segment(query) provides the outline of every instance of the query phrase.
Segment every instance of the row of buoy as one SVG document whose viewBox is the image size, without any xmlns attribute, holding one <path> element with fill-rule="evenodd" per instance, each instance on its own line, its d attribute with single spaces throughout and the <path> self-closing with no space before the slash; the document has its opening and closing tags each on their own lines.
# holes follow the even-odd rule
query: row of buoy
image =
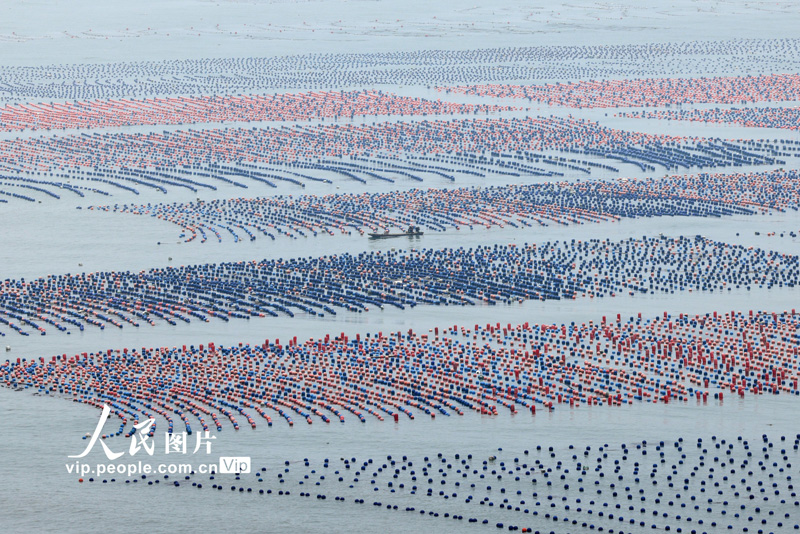
<svg viewBox="0 0 800 534">
<path fill-rule="evenodd" d="M 747 108 L 674 110 L 668 110 L 620 113 L 619 116 L 629 118 L 657 119 L 670 121 L 674 120 L 699 122 L 760 128 L 773 128 L 793 130 L 800 128 L 800 109 L 793 107 L 780 107 L 776 108 L 764 107 L 757 107 L 753 108 Z"/>
<path fill-rule="evenodd" d="M 548 167 L 560 167 L 591 174 L 591 168 L 600 168 L 614 172 L 620 172 L 616 167 L 590 161 L 519 151 L 511 161 L 506 154 L 479 155 L 421 156 L 396 157 L 380 156 L 373 158 L 351 156 L 347 161 L 340 158 L 322 161 L 284 164 L 277 162 L 273 166 L 259 165 L 239 161 L 234 164 L 206 163 L 181 166 L 160 166 L 138 170 L 133 169 L 97 168 L 86 170 L 68 168 L 50 172 L 30 171 L 4 175 L 0 184 L 40 191 L 58 199 L 63 191 L 84 197 L 86 191 L 111 197 L 109 192 L 98 188 L 73 185 L 77 181 L 94 182 L 111 190 L 118 189 L 138 195 L 143 187 L 167 194 L 168 187 L 178 187 L 197 192 L 201 189 L 217 190 L 217 186 L 225 184 L 247 189 L 249 184 L 276 187 L 276 181 L 289 182 L 304 188 L 309 181 L 333 184 L 329 178 L 308 175 L 309 172 L 325 175 L 337 174 L 364 183 L 373 178 L 391 183 L 406 178 L 422 182 L 426 179 L 445 179 L 452 182 L 456 181 L 455 175 L 462 174 L 484 177 L 488 175 L 560 177 L 564 174 Z M 448 167 L 422 161 L 441 162 Z"/>
<path fill-rule="evenodd" d="M 755 76 L 706 76 L 695 78 L 610 79 L 535 85 L 482 84 L 452 87 L 436 87 L 439 92 L 485 97 L 525 99 L 547 105 L 576 108 L 651 107 L 667 107 L 672 105 L 716 103 L 721 104 L 740 104 L 765 102 L 800 101 L 800 74 L 768 74 Z"/>
<path fill-rule="evenodd" d="M 184 97 L 169 97 L 149 99 L 97 100 L 59 103 L 42 103 L 8 104 L 0 108 L 0 131 L 114 128 L 147 125 L 180 125 L 201 123 L 330 120 L 371 116 L 411 116 L 485 114 L 516 109 L 511 107 L 481 104 L 460 104 L 365 90 L 359 91 L 324 92 L 320 91 L 294 94 Z"/>
<path fill-rule="evenodd" d="M 456 84 L 508 83 L 519 80 L 588 80 L 630 78 L 727 75 L 731 73 L 791 72 L 797 67 L 788 58 L 797 57 L 800 47 L 797 38 L 778 39 L 739 39 L 712 41 L 678 41 L 653 44 L 552 45 L 521 47 L 488 47 L 465 50 L 428 50 L 350 53 L 318 53 L 271 57 L 205 58 L 196 59 L 47 65 L 43 66 L 4 66 L 0 72 L 4 82 L 0 94 L 9 99 L 33 101 L 53 100 L 121 99 L 171 95 L 262 93 L 266 88 L 285 89 L 290 88 L 307 89 L 390 86 L 450 86 Z"/>
<path fill-rule="evenodd" d="M 466 306 L 508 304 L 532 300 L 556 300 L 644 294 L 790 288 L 798 283 L 800 263 L 797 256 L 714 241 L 700 236 L 691 237 L 663 237 L 617 240 L 597 239 L 439 249 L 423 249 L 408 251 L 378 251 L 305 258 L 289 258 L 157 268 L 139 272 L 123 271 L 54 275 L 32 279 L 7 279 L 0 283 L 0 328 L 9 327 L 26 336 L 30 332 L 46 335 L 48 323 L 61 333 L 74 329 L 137 326 L 164 321 L 175 326 L 178 322 L 243 319 L 303 313 L 319 317 L 344 311 L 359 313 L 388 306 L 404 309 L 419 306 Z"/>
<path fill-rule="evenodd" d="M 428 456 L 391 454 L 378 457 L 325 458 L 320 460 L 292 458 L 243 473 L 228 474 L 191 472 L 183 475 L 144 475 L 116 478 L 95 475 L 87 480 L 92 483 L 181 487 L 271 498 L 295 498 L 320 501 L 331 497 L 335 503 L 372 507 L 395 515 L 412 514 L 432 520 L 463 521 L 511 531 L 546 533 L 583 530 L 620 534 L 648 530 L 703 533 L 725 530 L 739 532 L 784 532 L 800 529 L 797 491 L 794 486 L 800 436 L 774 438 L 765 434 L 757 438 L 675 437 L 654 442 L 643 440 L 612 445 L 604 444 L 556 446 L 538 444 L 515 455 L 500 448 L 487 459 L 484 454 L 444 453 Z"/>
<path fill-rule="evenodd" d="M 800 362 L 796 338 L 800 315 L 792 312 L 739 312 L 635 318 L 576 324 L 493 324 L 436 328 L 424 334 L 412 331 L 348 336 L 343 334 L 305 341 L 268 339 L 261 345 L 240 344 L 228 347 L 214 345 L 123 349 L 6 361 L 0 368 L 0 383 L 9 388 L 64 398 L 99 408 L 107 403 L 122 423 L 114 435 L 125 434 L 125 426 L 153 416 L 173 432 L 175 413 L 190 434 L 195 420 L 207 431 L 210 416 L 218 432 L 223 428 L 215 413 L 221 413 L 237 430 L 239 414 L 254 429 L 258 420 L 272 426 L 271 414 L 284 418 L 291 427 L 294 414 L 308 423 L 342 421 L 351 414 L 363 424 L 370 415 L 378 420 L 459 415 L 469 412 L 487 416 L 522 413 L 587 406 L 621 407 L 639 403 L 723 403 L 726 394 L 743 399 L 758 395 L 799 395 Z"/>
<path fill-rule="evenodd" d="M 540 158 L 537 154 L 548 151 L 638 165 L 642 170 L 744 166 L 785 164 L 778 156 L 797 152 L 796 142 L 738 141 L 648 134 L 610 129 L 588 120 L 558 117 L 510 119 L 431 120 L 363 125 L 318 125 L 306 127 L 205 129 L 143 134 L 100 133 L 0 141 L 0 165 L 17 171 L 0 175 L 0 181 L 11 182 L 16 174 L 28 180 L 48 180 L 48 173 L 62 175 L 50 185 L 61 187 L 73 176 L 135 192 L 140 185 L 166 193 L 169 187 L 180 187 L 196 192 L 201 188 L 216 189 L 215 181 L 235 185 L 250 179 L 274 188 L 278 179 L 304 187 L 309 172 L 339 175 L 366 184 L 368 178 L 391 182 L 398 178 L 422 181 L 420 173 L 454 182 L 456 173 L 554 177 L 555 173 L 537 164 L 558 165 L 588 173 L 592 166 L 586 161 L 580 166 L 552 157 Z M 448 168 L 421 162 L 419 156 L 443 158 L 450 155 Z M 398 162 L 382 157 L 392 153 L 402 155 L 409 163 Z M 318 181 L 331 180 L 326 176 L 316 176 Z M 25 187 L 42 187 L 28 182 Z"/>
<path fill-rule="evenodd" d="M 426 179 L 445 179 L 454 183 L 458 174 L 484 177 L 488 175 L 562 177 L 563 173 L 547 167 L 559 167 L 591 175 L 593 167 L 619 173 L 619 168 L 597 162 L 518 150 L 515 154 L 464 154 L 416 156 L 408 154 L 403 157 L 382 155 L 367 157 L 334 158 L 313 162 L 267 165 L 238 161 L 234 164 L 208 163 L 180 166 L 158 166 L 146 169 L 121 169 L 109 168 L 79 169 L 70 168 L 48 171 L 20 171 L 2 176 L 1 184 L 41 191 L 56 198 L 63 192 L 69 192 L 85 198 L 85 191 L 112 197 L 108 190 L 75 185 L 77 181 L 93 182 L 110 190 L 118 189 L 138 195 L 139 189 L 146 188 L 165 193 L 168 187 L 180 187 L 196 192 L 201 189 L 217 190 L 217 186 L 225 184 L 248 190 L 248 184 L 275 187 L 277 181 L 288 182 L 304 188 L 309 181 L 333 184 L 329 178 L 309 175 L 309 171 L 324 175 L 339 174 L 363 183 L 374 178 L 391 183 L 398 179 L 410 179 L 422 182 Z"/>
<path fill-rule="evenodd" d="M 626 218 L 672 216 L 715 217 L 763 213 L 769 210 L 797 210 L 800 205 L 800 175 L 795 171 L 780 170 L 758 173 L 710 173 L 659 178 L 604 180 L 446 189 L 416 189 L 378 193 L 283 196 L 225 199 L 184 203 L 92 206 L 87 209 L 148 216 L 177 225 L 183 230 L 180 236 L 188 243 L 198 238 L 205 243 L 212 232 L 220 241 L 224 235 L 231 234 L 235 241 L 246 240 L 255 241 L 260 235 L 274 240 L 279 235 L 293 238 L 315 236 L 321 233 L 329 235 L 404 230 L 413 225 L 423 226 L 426 231 L 438 231 L 500 227 L 541 227 L 614 221 Z"/>
</svg>

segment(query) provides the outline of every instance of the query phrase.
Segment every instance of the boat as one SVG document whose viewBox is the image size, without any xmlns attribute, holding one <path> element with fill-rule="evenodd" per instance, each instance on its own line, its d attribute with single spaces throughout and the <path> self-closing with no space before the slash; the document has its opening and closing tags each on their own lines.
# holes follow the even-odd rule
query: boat
<svg viewBox="0 0 800 534">
<path fill-rule="evenodd" d="M 406 231 L 408 232 L 396 233 L 368 233 L 370 239 L 380 239 L 400 237 L 406 236 L 410 237 L 421 236 L 425 233 L 422 231 Z"/>
</svg>

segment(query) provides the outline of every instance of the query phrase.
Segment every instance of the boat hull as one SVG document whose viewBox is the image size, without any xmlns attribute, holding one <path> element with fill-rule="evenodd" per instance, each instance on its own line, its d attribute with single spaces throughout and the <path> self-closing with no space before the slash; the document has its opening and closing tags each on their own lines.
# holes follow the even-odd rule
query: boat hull
<svg viewBox="0 0 800 534">
<path fill-rule="evenodd" d="M 381 239 L 401 237 L 415 237 L 422 236 L 425 232 L 416 232 L 410 233 L 406 232 L 404 233 L 389 233 L 391 234 L 370 233 L 368 234 L 370 239 Z"/>
</svg>

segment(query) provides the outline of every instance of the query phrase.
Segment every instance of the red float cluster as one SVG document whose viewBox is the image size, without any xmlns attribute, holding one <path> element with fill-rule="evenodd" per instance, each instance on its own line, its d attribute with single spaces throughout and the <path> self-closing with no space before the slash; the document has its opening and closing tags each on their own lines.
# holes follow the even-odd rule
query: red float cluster
<svg viewBox="0 0 800 534">
<path fill-rule="evenodd" d="M 28 388 L 95 406 L 112 405 L 123 422 L 156 412 L 172 426 L 171 412 L 178 415 L 191 432 L 191 413 L 207 431 L 206 415 L 222 430 L 215 413 L 220 412 L 238 429 L 235 413 L 241 414 L 254 429 L 259 418 L 271 424 L 270 411 L 293 423 L 291 412 L 301 415 L 310 425 L 316 418 L 328 423 L 333 417 L 344 422 L 347 411 L 363 421 L 368 414 L 382 421 L 385 415 L 398 420 L 401 414 L 413 419 L 415 410 L 433 417 L 471 411 L 494 416 L 502 410 L 535 412 L 537 404 L 550 410 L 560 406 L 602 405 L 619 406 L 639 402 L 707 401 L 709 393 L 721 401 L 726 391 L 741 397 L 751 394 L 798 394 L 798 334 L 800 315 L 792 313 L 739 313 L 669 316 L 645 320 L 638 318 L 565 325 L 497 324 L 452 327 L 423 334 L 410 331 L 350 338 L 343 334 L 304 342 L 268 340 L 262 345 L 214 346 L 128 349 L 8 362 L 0 367 L 0 383 L 13 388 Z"/>
<path fill-rule="evenodd" d="M 0 108 L 0 131 L 84 128 L 101 128 L 143 125 L 161 125 L 230 122 L 284 121 L 301 121 L 315 119 L 352 118 L 358 116 L 399 116 L 486 113 L 513 109 L 507 106 L 459 104 L 364 90 L 349 92 L 314 92 L 293 94 L 187 97 L 183 96 L 135 100 L 127 99 L 8 105 Z"/>
</svg>

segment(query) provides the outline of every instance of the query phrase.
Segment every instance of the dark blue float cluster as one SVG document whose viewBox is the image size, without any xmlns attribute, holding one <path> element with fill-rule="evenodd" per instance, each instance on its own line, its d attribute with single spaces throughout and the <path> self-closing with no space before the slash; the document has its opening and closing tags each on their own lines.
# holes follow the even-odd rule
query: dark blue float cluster
<svg viewBox="0 0 800 534">
<path fill-rule="evenodd" d="M 279 180 L 305 187 L 304 180 L 325 181 L 336 175 L 365 184 L 369 180 L 393 181 L 397 179 L 423 180 L 423 176 L 439 180 L 455 181 L 456 174 L 549 177 L 562 175 L 555 167 L 589 174 L 592 167 L 615 168 L 605 163 L 543 154 L 546 150 L 630 164 L 646 171 L 745 166 L 784 164 L 782 158 L 798 151 L 797 142 L 738 141 L 662 136 L 610 129 L 591 121 L 557 117 L 541 118 L 402 122 L 371 125 L 325 125 L 272 128 L 191 130 L 143 134 L 100 133 L 0 141 L 0 166 L 17 171 L 0 175 L 0 181 L 30 188 L 48 186 L 81 194 L 79 190 L 63 183 L 70 180 L 85 180 L 135 193 L 143 186 L 165 193 L 175 186 L 196 192 L 201 188 L 214 189 L 222 183 L 244 187 L 249 183 L 274 187 Z"/>
<path fill-rule="evenodd" d="M 520 246 L 515 245 L 402 252 L 376 252 L 330 256 L 197 265 L 132 272 L 105 272 L 43 277 L 33 280 L 6 280 L 0 287 L 0 321 L 26 335 L 29 329 L 45 334 L 45 322 L 65 331 L 70 324 L 83 329 L 85 325 L 123 327 L 124 322 L 138 327 L 139 322 L 205 320 L 290 315 L 300 312 L 322 316 L 341 310 L 361 313 L 372 307 L 394 306 L 402 309 L 419 305 L 464 305 L 509 303 L 533 299 L 554 300 L 656 292 L 793 287 L 799 276 L 797 256 L 720 243 L 700 237 L 659 237 L 619 241 L 599 240 L 552 242 Z"/>
<path fill-rule="evenodd" d="M 180 226 L 186 242 L 199 238 L 203 243 L 213 234 L 220 242 L 229 232 L 236 241 L 266 236 L 274 240 L 276 236 L 303 237 L 325 233 L 378 232 L 418 225 L 429 231 L 442 231 L 479 226 L 520 227 L 579 224 L 628 218 L 674 216 L 714 217 L 754 214 L 764 210 L 797 210 L 800 197 L 800 177 L 796 171 L 774 171 L 765 173 L 709 174 L 665 177 L 661 179 L 596 180 L 572 183 L 565 182 L 473 188 L 412 190 L 380 193 L 285 196 L 202 201 L 178 204 L 118 205 L 88 208 L 114 212 L 148 215 Z"/>
<path fill-rule="evenodd" d="M 132 483 L 233 492 L 269 498 L 332 499 L 342 505 L 371 506 L 389 513 L 422 515 L 443 520 L 483 524 L 495 530 L 545 533 L 591 531 L 618 534 L 656 530 L 679 533 L 739 532 L 744 533 L 786 532 L 800 529 L 797 518 L 800 505 L 794 484 L 800 436 L 772 438 L 766 434 L 756 438 L 676 437 L 655 442 L 643 440 L 618 444 L 553 446 L 538 444 L 515 454 L 499 448 L 492 454 L 439 453 L 421 458 L 399 454 L 376 458 L 327 458 L 316 460 L 291 458 L 282 463 L 254 469 L 252 473 L 202 475 L 193 471 L 186 475 L 134 476 L 125 480 L 126 485 Z M 123 478 L 103 478 L 102 483 L 122 482 Z M 88 481 L 100 483 L 101 479 L 92 477 Z"/>
</svg>

